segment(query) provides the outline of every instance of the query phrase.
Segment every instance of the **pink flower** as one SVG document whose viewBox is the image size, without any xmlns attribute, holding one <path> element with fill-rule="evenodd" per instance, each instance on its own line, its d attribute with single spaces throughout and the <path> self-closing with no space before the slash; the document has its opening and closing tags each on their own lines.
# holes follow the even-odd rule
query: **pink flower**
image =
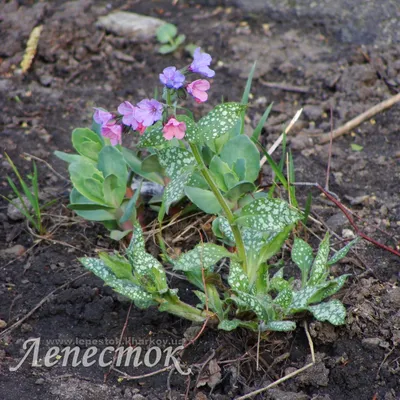
<svg viewBox="0 0 400 400">
<path fill-rule="evenodd" d="M 122 115 L 123 115 L 122 121 L 124 125 L 129 126 L 134 130 L 138 130 L 140 131 L 142 123 L 142 121 L 138 114 L 139 108 L 134 106 L 130 103 L 130 102 L 126 101 L 122 103 L 121 103 L 119 107 L 118 108 L 118 112 Z"/>
<path fill-rule="evenodd" d="M 112 146 L 114 146 L 118 144 L 122 144 L 122 126 L 118 124 L 114 121 L 110 121 L 103 125 L 102 124 L 101 132 L 102 136 L 109 138 Z"/>
<path fill-rule="evenodd" d="M 185 122 L 180 122 L 174 118 L 172 116 L 164 126 L 163 129 L 163 135 L 166 140 L 172 140 L 174 137 L 178 139 L 183 139 L 184 135 L 185 137 L 186 126 Z"/>
<path fill-rule="evenodd" d="M 95 112 L 93 116 L 94 121 L 99 124 L 102 125 L 113 119 L 113 114 L 112 114 L 109 112 L 100 108 L 94 108 L 95 110 Z"/>
<path fill-rule="evenodd" d="M 201 80 L 196 80 L 191 83 L 187 85 L 187 89 L 188 93 L 192 95 L 194 97 L 196 102 L 201 103 L 207 101 L 209 95 L 205 92 L 210 89 L 210 84 L 207 80 L 199 79 Z"/>
</svg>

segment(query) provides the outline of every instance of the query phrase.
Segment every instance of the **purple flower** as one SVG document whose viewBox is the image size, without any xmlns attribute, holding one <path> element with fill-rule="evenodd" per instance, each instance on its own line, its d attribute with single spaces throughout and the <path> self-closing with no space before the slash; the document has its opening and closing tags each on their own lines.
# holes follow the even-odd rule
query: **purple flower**
<svg viewBox="0 0 400 400">
<path fill-rule="evenodd" d="M 162 118 L 163 105 L 154 99 L 148 100 L 150 99 L 145 99 L 136 104 L 139 109 L 136 113 L 139 119 L 145 127 L 153 125 L 154 123 Z"/>
<path fill-rule="evenodd" d="M 111 113 L 100 108 L 94 108 L 95 110 L 95 114 L 94 112 L 93 118 L 95 122 L 101 125 L 105 124 L 109 121 L 115 117 Z"/>
<path fill-rule="evenodd" d="M 130 102 L 126 101 L 122 103 L 121 103 L 119 107 L 118 108 L 118 112 L 122 115 L 123 115 L 122 121 L 124 125 L 132 127 L 133 130 L 137 130 L 140 126 L 142 121 L 141 121 L 139 115 L 138 117 L 139 108 L 134 106 L 130 103 Z"/>
<path fill-rule="evenodd" d="M 209 66 L 212 60 L 211 56 L 207 53 L 201 53 L 201 51 L 200 47 L 195 49 L 194 54 L 194 58 L 192 63 L 189 67 L 189 71 L 203 75 L 209 78 L 211 78 L 215 75 L 215 71 L 209 68 Z"/>
<path fill-rule="evenodd" d="M 122 126 L 118 124 L 114 121 L 110 121 L 105 124 L 102 125 L 101 131 L 101 135 L 110 139 L 111 145 L 114 146 L 118 144 L 122 144 Z"/>
<path fill-rule="evenodd" d="M 163 70 L 163 73 L 159 75 L 160 80 L 162 84 L 164 84 L 167 88 L 174 89 L 178 89 L 182 87 L 185 80 L 185 76 L 178 70 L 177 71 L 176 67 L 172 66 L 173 67 L 168 67 Z"/>
</svg>

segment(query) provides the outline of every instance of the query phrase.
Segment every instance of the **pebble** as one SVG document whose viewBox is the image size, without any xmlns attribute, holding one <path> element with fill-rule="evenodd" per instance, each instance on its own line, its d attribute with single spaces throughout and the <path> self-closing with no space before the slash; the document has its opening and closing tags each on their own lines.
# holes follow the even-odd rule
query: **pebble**
<svg viewBox="0 0 400 400">
<path fill-rule="evenodd" d="M 1 251 L 0 252 L 0 257 L 3 256 L 7 257 L 8 256 L 19 256 L 25 253 L 26 250 L 24 246 L 20 245 L 17 244 L 10 248 L 5 249 Z"/>
<path fill-rule="evenodd" d="M 111 32 L 119 36 L 127 37 L 128 38 L 135 42 L 145 42 L 154 39 L 156 36 L 156 32 L 159 27 L 165 23 L 163 20 L 134 13 L 121 11 L 117 11 L 109 14 L 98 19 L 96 26 L 103 29 Z"/>
<path fill-rule="evenodd" d="M 4 329 L 7 325 L 7 321 L 6 323 L 5 321 L 0 319 L 0 329 Z"/>
<path fill-rule="evenodd" d="M 45 383 L 45 379 L 41 378 L 40 378 L 36 380 L 35 383 L 37 385 L 41 385 Z"/>
<path fill-rule="evenodd" d="M 324 111 L 323 110 L 320 106 L 312 105 L 306 105 L 305 107 L 304 105 L 303 111 L 304 115 L 310 120 L 314 121 L 321 117 Z"/>
<path fill-rule="evenodd" d="M 33 329 L 31 325 L 27 323 L 25 323 L 21 325 L 21 332 L 24 333 L 31 332 Z"/>
</svg>

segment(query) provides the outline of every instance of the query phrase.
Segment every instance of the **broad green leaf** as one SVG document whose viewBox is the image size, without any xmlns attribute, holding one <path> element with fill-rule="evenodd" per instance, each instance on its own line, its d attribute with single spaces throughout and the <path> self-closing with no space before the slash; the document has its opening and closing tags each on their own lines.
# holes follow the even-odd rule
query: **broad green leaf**
<svg viewBox="0 0 400 400">
<path fill-rule="evenodd" d="M 163 199 L 165 206 L 165 211 L 168 215 L 170 205 L 175 202 L 179 201 L 184 196 L 185 192 L 185 186 L 193 173 L 193 167 L 186 167 L 180 172 L 182 173 L 174 175 L 166 187 L 164 191 Z"/>
<path fill-rule="evenodd" d="M 114 212 L 110 212 L 104 209 L 99 209 L 97 210 L 74 210 L 76 214 L 86 220 L 91 221 L 97 221 L 101 222 L 108 221 L 115 221 L 116 219 L 115 213 L 114 215 L 115 210 L 112 211 Z"/>
<path fill-rule="evenodd" d="M 64 161 L 70 163 L 79 161 L 82 157 L 81 155 L 75 154 L 66 153 L 61 151 L 55 151 L 54 154 L 55 156 Z"/>
<path fill-rule="evenodd" d="M 157 40 L 161 43 L 167 43 L 173 40 L 177 34 L 178 31 L 176 26 L 174 24 L 168 23 L 164 23 L 166 24 L 161 25 L 156 31 Z"/>
<path fill-rule="evenodd" d="M 132 229 L 130 229 L 128 230 L 123 231 L 117 230 L 112 230 L 110 233 L 110 238 L 114 240 L 119 241 L 121 240 L 125 237 L 130 233 L 132 232 Z"/>
<path fill-rule="evenodd" d="M 176 46 L 178 47 L 179 46 L 185 41 L 186 37 L 184 34 L 179 34 L 175 39 L 174 41 Z"/>
<path fill-rule="evenodd" d="M 255 230 L 279 232 L 283 230 L 287 226 L 291 225 L 300 219 L 301 215 L 298 211 L 292 208 L 284 201 L 277 199 L 259 198 L 244 207 L 241 211 L 239 218 L 237 218 L 237 223 L 250 227 Z"/>
<path fill-rule="evenodd" d="M 257 231 L 266 231 L 279 232 L 284 230 L 288 226 L 293 224 L 302 218 L 300 212 L 292 208 L 284 201 L 277 199 L 260 198 L 245 206 L 241 211 L 240 216 L 236 219 L 236 223 L 240 225 L 245 226 Z"/>
<path fill-rule="evenodd" d="M 228 189 L 224 178 L 226 174 L 231 173 L 233 172 L 228 165 L 224 161 L 223 162 L 219 156 L 215 155 L 211 160 L 210 164 L 209 165 L 209 170 L 215 181 L 217 185 L 221 190 L 226 192 Z"/>
<path fill-rule="evenodd" d="M 236 201 L 242 196 L 247 193 L 251 193 L 255 191 L 256 189 L 255 185 L 253 183 L 245 181 L 242 181 L 237 184 L 230 189 L 226 194 L 226 198 L 231 201 Z"/>
<path fill-rule="evenodd" d="M 99 252 L 99 257 L 112 271 L 116 278 L 120 279 L 124 279 L 132 281 L 135 283 L 137 283 L 132 274 L 132 267 L 128 261 L 123 257 L 117 254 L 109 254 L 105 252 Z"/>
<path fill-rule="evenodd" d="M 177 45 L 173 44 L 174 45 L 169 44 L 165 44 L 161 46 L 160 47 L 158 51 L 161 54 L 166 54 L 173 53 L 178 47 Z"/>
<path fill-rule="evenodd" d="M 268 260 L 273 256 L 279 251 L 280 251 L 284 243 L 288 237 L 292 229 L 292 225 L 288 225 L 290 226 L 285 227 L 282 231 L 277 234 L 272 234 L 267 237 L 266 244 L 264 244 L 260 251 L 260 256 L 259 258 L 260 262 L 264 262 Z"/>
<path fill-rule="evenodd" d="M 126 184 L 128 176 L 127 167 L 123 156 L 121 152 L 114 147 L 110 146 L 105 146 L 99 154 L 98 163 L 98 168 L 103 174 L 104 178 L 106 178 L 110 175 L 115 175 L 123 184 L 126 188 Z"/>
<path fill-rule="evenodd" d="M 260 167 L 260 154 L 254 143 L 245 135 L 240 135 L 234 137 L 227 142 L 223 148 L 220 156 L 223 161 L 227 163 L 230 168 L 234 170 L 241 179 L 246 181 L 253 182 L 258 178 Z M 244 177 L 243 174 L 243 166 L 245 166 Z M 245 164 L 241 161 L 238 160 L 245 160 Z"/>
<path fill-rule="evenodd" d="M 356 244 L 360 239 L 360 237 L 356 237 L 355 239 L 350 242 L 345 246 L 337 252 L 334 255 L 328 262 L 328 264 L 329 266 L 334 264 L 336 263 L 346 256 L 352 246 Z"/>
<path fill-rule="evenodd" d="M 203 144 L 225 134 L 234 127 L 239 118 L 241 113 L 245 108 L 247 107 L 239 103 L 225 103 L 217 106 L 204 117 L 199 120 L 197 124 L 199 129 L 198 136 L 192 138 L 193 143 Z"/>
<path fill-rule="evenodd" d="M 104 198 L 103 189 L 104 178 L 101 172 L 92 163 L 83 159 L 78 162 L 75 162 L 69 165 L 69 171 L 71 180 L 76 190 L 88 199 L 96 203 L 103 205 L 112 205 L 107 203 Z"/>
<path fill-rule="evenodd" d="M 104 198 L 107 204 L 113 205 L 113 207 L 118 208 L 121 204 L 124 198 L 126 190 L 126 183 L 121 184 L 121 182 L 116 175 L 111 174 L 106 177 L 103 184 L 103 188 Z"/>
<path fill-rule="evenodd" d="M 289 282 L 283 278 L 283 269 L 285 268 L 280 268 L 274 275 L 271 279 L 270 282 L 270 286 L 271 290 L 273 290 L 279 292 L 283 291 L 287 289 L 291 289 Z"/>
<path fill-rule="evenodd" d="M 327 232 L 324 238 L 319 245 L 319 249 L 312 266 L 310 273 L 310 278 L 306 285 L 310 286 L 318 284 L 326 278 L 328 272 L 329 266 L 327 265 L 329 252 L 330 248 L 329 247 L 329 233 Z"/>
<path fill-rule="evenodd" d="M 268 314 L 264 306 L 260 301 L 260 299 L 255 296 L 251 295 L 251 294 L 239 291 L 236 291 L 237 295 L 239 299 L 239 303 L 246 304 L 249 310 L 253 311 L 258 317 L 261 321 L 266 321 L 270 318 L 268 318 Z M 234 296 L 232 298 L 236 303 L 236 297 Z"/>
<path fill-rule="evenodd" d="M 324 282 L 317 286 L 321 288 L 311 296 L 308 301 L 309 304 L 314 303 L 318 303 L 330 296 L 338 292 L 344 285 L 347 279 L 351 275 L 345 274 L 334 279 Z"/>
<path fill-rule="evenodd" d="M 169 147 L 164 149 L 159 150 L 159 159 L 160 163 L 165 169 L 167 175 L 171 178 L 177 176 L 181 173 L 184 168 L 189 167 L 194 167 L 196 164 L 195 159 L 191 152 L 185 149 L 178 147 Z"/>
<path fill-rule="evenodd" d="M 229 190 L 234 187 L 239 183 L 239 179 L 235 172 L 233 171 L 229 172 L 224 175 L 224 181 L 225 185 L 227 188 Z"/>
<path fill-rule="evenodd" d="M 103 146 L 103 143 L 97 134 L 91 130 L 87 128 L 76 128 L 72 133 L 72 143 L 77 152 L 82 155 L 92 160 L 97 161 L 100 152 Z"/>
<path fill-rule="evenodd" d="M 219 329 L 227 331 L 231 331 L 236 329 L 239 327 L 241 327 L 249 329 L 253 331 L 257 331 L 258 330 L 258 326 L 257 322 L 247 321 L 242 321 L 238 319 L 234 319 L 232 320 L 223 320 L 219 323 L 218 328 Z"/>
<path fill-rule="evenodd" d="M 78 260 L 83 264 L 83 266 L 87 269 L 103 280 L 106 284 L 110 286 L 116 291 L 135 301 L 135 305 L 141 308 L 147 308 L 154 303 L 151 295 L 144 291 L 143 289 L 129 281 L 124 279 L 118 279 L 112 271 L 102 260 L 95 258 L 82 258 Z"/>
<path fill-rule="evenodd" d="M 152 154 L 148 156 L 142 161 L 142 163 L 141 167 L 143 171 L 148 173 L 152 173 L 152 172 L 161 174 L 164 172 L 164 168 L 161 165 L 159 161 L 158 156 L 157 154 Z"/>
<path fill-rule="evenodd" d="M 301 271 L 303 286 L 307 282 L 309 271 L 313 262 L 313 251 L 310 245 L 301 239 L 295 236 L 293 246 L 291 254 L 292 261 L 298 266 Z"/>
<path fill-rule="evenodd" d="M 210 243 L 201 243 L 191 250 L 185 253 L 175 262 L 174 267 L 175 270 L 190 271 L 200 269 L 202 268 L 207 269 L 216 264 L 220 259 L 233 256 L 234 255 L 223 247 Z"/>
<path fill-rule="evenodd" d="M 271 321 L 262 325 L 262 330 L 274 331 L 283 332 L 293 331 L 296 327 L 296 323 L 292 321 Z"/>
<path fill-rule="evenodd" d="M 187 197 L 198 207 L 205 212 L 209 214 L 219 214 L 222 209 L 220 204 L 212 191 L 190 186 L 185 186 L 184 190 Z"/>
<path fill-rule="evenodd" d="M 230 262 L 229 274 L 228 277 L 228 282 L 231 288 L 238 291 L 244 292 L 248 292 L 250 288 L 250 285 L 247 277 L 243 270 L 243 269 L 239 262 L 232 260 Z"/>
<path fill-rule="evenodd" d="M 286 287 L 286 288 L 279 292 L 279 293 L 274 300 L 274 302 L 284 309 L 288 309 L 291 304 L 293 299 L 293 295 L 292 290 L 290 287 Z"/>
<path fill-rule="evenodd" d="M 161 146 L 164 146 L 168 144 L 167 140 L 163 137 L 163 124 L 159 121 L 151 126 L 147 128 L 143 134 L 140 138 L 138 145 L 139 148 L 146 147 L 152 147 L 157 148 Z"/>
<path fill-rule="evenodd" d="M 314 316 L 317 320 L 322 321 L 327 321 L 334 325 L 341 325 L 345 323 L 346 314 L 346 310 L 344 306 L 340 301 L 335 299 L 328 302 L 315 305 L 307 307 L 308 309 Z"/>
<path fill-rule="evenodd" d="M 132 266 L 135 273 L 144 280 L 150 279 L 149 285 L 145 288 L 150 291 L 152 284 L 154 284 L 156 290 L 160 293 L 165 293 L 168 289 L 165 272 L 162 266 L 158 260 L 150 254 L 146 252 L 142 229 L 137 221 L 134 225 L 131 242 L 127 249 L 127 257 Z"/>
<path fill-rule="evenodd" d="M 127 164 L 131 169 L 134 172 L 138 175 L 146 179 L 164 186 L 164 181 L 162 177 L 158 173 L 152 172 L 147 172 L 142 169 L 142 161 L 138 158 L 134 152 L 124 147 L 122 149 L 122 153 Z"/>
<path fill-rule="evenodd" d="M 136 220 L 136 207 L 140 194 L 141 187 L 141 183 L 140 182 L 139 186 L 134 192 L 133 196 L 130 198 L 128 202 L 124 202 L 122 205 L 123 214 L 119 221 L 120 224 L 123 224 L 129 220 L 133 221 Z"/>
</svg>

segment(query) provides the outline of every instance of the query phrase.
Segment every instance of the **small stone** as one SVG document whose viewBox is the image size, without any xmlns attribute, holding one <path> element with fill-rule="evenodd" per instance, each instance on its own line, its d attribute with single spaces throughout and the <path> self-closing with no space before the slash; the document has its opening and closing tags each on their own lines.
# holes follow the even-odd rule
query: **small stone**
<svg viewBox="0 0 400 400">
<path fill-rule="evenodd" d="M 294 150 L 303 150 L 307 148 L 312 148 L 313 144 L 313 142 L 311 138 L 307 135 L 303 133 L 300 133 L 290 139 L 291 148 Z"/>
<path fill-rule="evenodd" d="M 47 87 L 51 85 L 53 81 L 53 77 L 50 75 L 43 75 L 39 77 L 39 82 L 40 80 L 41 85 Z"/>
<path fill-rule="evenodd" d="M 35 383 L 37 385 L 41 385 L 45 383 L 45 379 L 41 378 L 40 378 L 36 380 Z"/>
<path fill-rule="evenodd" d="M 342 237 L 345 239 L 354 239 L 355 237 L 355 235 L 353 231 L 349 229 L 343 229 L 342 233 Z"/>
<path fill-rule="evenodd" d="M 22 204 L 19 198 L 17 198 L 12 200 L 14 204 L 10 203 L 8 204 L 7 211 L 7 215 L 11 220 L 16 221 L 25 219 L 25 217 L 18 208 L 23 208 Z M 34 209 L 33 208 L 31 204 L 26 197 L 22 197 L 23 202 L 30 212 Z"/>
<path fill-rule="evenodd" d="M 327 226 L 336 232 L 342 227 L 348 223 L 348 221 L 344 214 L 342 213 L 337 213 L 329 218 L 326 222 Z"/>
<path fill-rule="evenodd" d="M 306 117 L 310 120 L 314 121 L 321 117 L 323 113 L 323 111 L 322 107 L 313 105 L 307 105 L 303 108 L 303 112 Z"/>
<path fill-rule="evenodd" d="M 25 323 L 21 325 L 21 332 L 24 333 L 31 332 L 33 329 L 31 325 L 27 323 Z"/>
<path fill-rule="evenodd" d="M 146 400 L 146 398 L 140 394 L 137 394 L 133 396 L 132 399 L 133 400 Z"/>
<path fill-rule="evenodd" d="M 18 257 L 25 253 L 26 250 L 24 246 L 17 244 L 10 248 L 5 249 L 1 251 L 0 252 L 0 257 L 3 256 L 3 257 L 14 256 Z"/>
<path fill-rule="evenodd" d="M 138 14 L 129 12 L 118 11 L 109 14 L 98 19 L 96 26 L 111 32 L 119 36 L 127 37 L 128 38 L 135 42 L 145 42 L 155 38 L 157 29 L 165 23 L 165 22 L 159 19 Z"/>
<path fill-rule="evenodd" d="M 0 319 L 0 329 L 4 329 L 7 325 L 7 323 L 3 320 Z"/>
<path fill-rule="evenodd" d="M 379 347 L 381 343 L 381 339 L 379 338 L 364 338 L 362 341 L 362 343 L 363 347 L 372 349 L 375 348 Z"/>
</svg>

